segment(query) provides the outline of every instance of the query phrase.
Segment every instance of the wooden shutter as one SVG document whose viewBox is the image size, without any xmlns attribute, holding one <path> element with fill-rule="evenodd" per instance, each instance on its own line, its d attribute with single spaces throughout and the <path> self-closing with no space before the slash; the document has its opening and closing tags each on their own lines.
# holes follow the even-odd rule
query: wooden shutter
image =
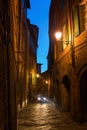
<svg viewBox="0 0 87 130">
<path fill-rule="evenodd" d="M 80 25 L 80 33 L 84 31 L 85 29 L 85 5 L 80 5 L 79 8 L 79 13 Z"/>
<path fill-rule="evenodd" d="M 77 36 L 79 35 L 79 14 L 78 7 L 77 5 L 74 9 L 73 14 L 73 19 L 74 31 L 74 35 Z"/>
</svg>

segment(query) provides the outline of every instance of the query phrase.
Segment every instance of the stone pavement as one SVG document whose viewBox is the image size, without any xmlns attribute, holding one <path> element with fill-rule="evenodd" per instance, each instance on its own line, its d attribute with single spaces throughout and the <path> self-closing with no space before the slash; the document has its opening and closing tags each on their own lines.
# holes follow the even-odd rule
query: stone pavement
<svg viewBox="0 0 87 130">
<path fill-rule="evenodd" d="M 70 117 L 68 113 L 64 113 L 59 111 L 58 108 L 56 108 L 54 104 L 44 104 L 36 103 L 33 103 L 29 104 L 29 105 L 18 112 L 18 130 L 87 130 L 87 123 L 80 124 L 76 122 L 73 122 Z"/>
</svg>

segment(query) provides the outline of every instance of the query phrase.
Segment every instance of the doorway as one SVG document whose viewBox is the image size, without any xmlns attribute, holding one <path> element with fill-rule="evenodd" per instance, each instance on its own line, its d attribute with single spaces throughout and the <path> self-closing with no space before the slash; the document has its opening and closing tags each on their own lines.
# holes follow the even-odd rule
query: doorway
<svg viewBox="0 0 87 130">
<path fill-rule="evenodd" d="M 84 72 L 83 73 L 80 80 L 80 110 L 82 118 L 82 119 L 87 121 L 87 70 Z"/>
<path fill-rule="evenodd" d="M 68 77 L 68 76 L 65 75 L 63 78 L 62 85 L 63 83 L 62 88 L 62 106 L 65 111 L 70 111 L 70 81 Z"/>
</svg>

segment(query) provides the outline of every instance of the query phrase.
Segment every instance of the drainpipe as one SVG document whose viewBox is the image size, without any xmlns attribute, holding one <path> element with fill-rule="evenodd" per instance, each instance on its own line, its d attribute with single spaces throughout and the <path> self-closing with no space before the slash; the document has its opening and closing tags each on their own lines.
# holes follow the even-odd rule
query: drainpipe
<svg viewBox="0 0 87 130">
<path fill-rule="evenodd" d="M 21 18 L 21 0 L 19 0 L 18 5 L 19 5 L 19 8 L 18 8 L 18 22 L 19 22 L 19 25 L 18 25 L 18 48 L 17 48 L 18 50 L 17 50 L 17 85 L 18 87 L 21 87 L 19 86 L 19 65 L 20 63 L 19 63 L 19 55 L 20 55 L 19 53 L 20 53 L 20 27 L 21 25 L 20 25 L 20 21 L 21 21 L 20 18 Z M 20 95 L 19 95 L 20 96 Z M 19 98 L 20 98 L 20 97 Z M 18 105 L 18 104 L 17 105 Z"/>
</svg>

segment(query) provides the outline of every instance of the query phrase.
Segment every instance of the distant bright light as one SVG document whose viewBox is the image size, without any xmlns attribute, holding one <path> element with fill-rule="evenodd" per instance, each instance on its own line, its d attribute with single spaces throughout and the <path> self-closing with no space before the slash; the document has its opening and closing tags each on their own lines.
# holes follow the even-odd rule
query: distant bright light
<svg viewBox="0 0 87 130">
<path fill-rule="evenodd" d="M 37 98 L 40 102 L 41 98 L 40 97 Z"/>
<path fill-rule="evenodd" d="M 45 81 L 46 84 L 48 84 L 48 81 Z"/>
<path fill-rule="evenodd" d="M 43 100 L 47 100 L 46 97 L 43 97 Z"/>
<path fill-rule="evenodd" d="M 56 40 L 60 40 L 62 36 L 62 33 L 60 32 L 56 32 L 55 35 Z"/>
</svg>

